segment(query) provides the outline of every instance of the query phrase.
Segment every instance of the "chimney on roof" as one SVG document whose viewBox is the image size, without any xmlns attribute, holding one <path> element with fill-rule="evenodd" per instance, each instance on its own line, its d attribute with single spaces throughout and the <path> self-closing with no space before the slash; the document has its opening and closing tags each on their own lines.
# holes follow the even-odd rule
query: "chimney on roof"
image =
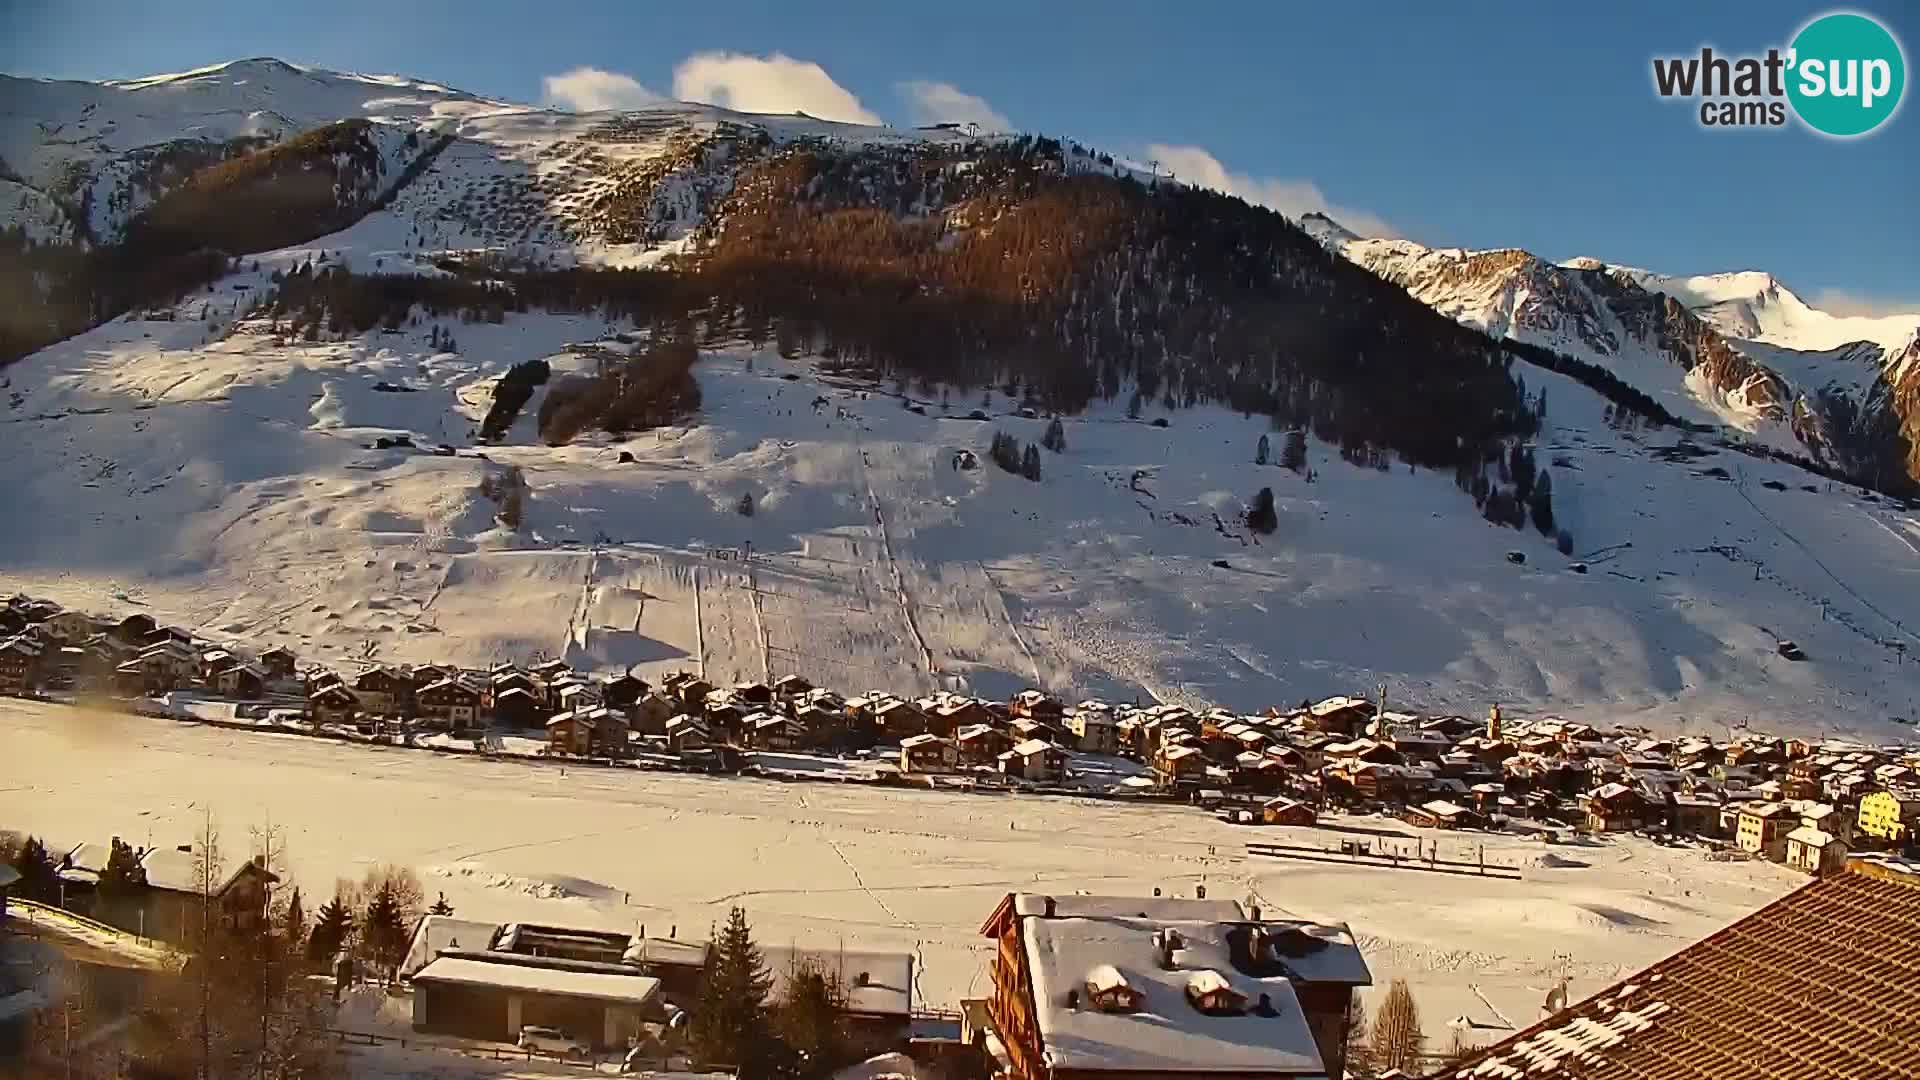
<svg viewBox="0 0 1920 1080">
<path fill-rule="evenodd" d="M 1051 896 L 1044 897 L 1044 916 L 1048 918 L 1054 917 L 1057 909 L 1056 900 Z"/>
<path fill-rule="evenodd" d="M 1196 899 L 1202 900 L 1206 899 L 1206 887 L 1204 884 L 1196 885 L 1195 894 Z"/>
<path fill-rule="evenodd" d="M 1253 1011 L 1258 1015 L 1265 1017 L 1277 1016 L 1278 1012 L 1273 1006 L 1270 994 L 1263 992 L 1259 996 L 1257 1005 Z"/>
<path fill-rule="evenodd" d="M 1257 922 L 1261 921 L 1262 913 L 1260 906 L 1256 905 L 1251 906 L 1250 911 L 1251 921 Z"/>
<path fill-rule="evenodd" d="M 1077 1011 L 1079 1006 L 1079 991 L 1076 989 L 1069 989 L 1066 994 L 1066 1004 L 1068 1009 Z"/>
<path fill-rule="evenodd" d="M 1156 898 L 1162 896 L 1162 889 L 1159 887 L 1154 887 L 1153 894 Z"/>
<path fill-rule="evenodd" d="M 868 987 L 871 983 L 870 974 L 864 970 L 856 974 L 854 978 L 854 986 L 858 988 L 863 988 Z"/>
</svg>

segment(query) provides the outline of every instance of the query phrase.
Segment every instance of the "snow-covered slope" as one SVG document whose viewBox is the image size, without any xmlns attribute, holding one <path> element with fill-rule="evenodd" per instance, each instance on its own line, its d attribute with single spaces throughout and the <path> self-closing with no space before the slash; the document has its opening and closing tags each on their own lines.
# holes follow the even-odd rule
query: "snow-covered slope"
<svg viewBox="0 0 1920 1080">
<path fill-rule="evenodd" d="M 347 340 L 286 343 L 244 310 L 295 266 L 435 274 L 444 254 L 491 255 L 519 266 L 647 266 L 686 246 L 733 183 L 733 155 L 803 139 L 863 148 L 965 139 L 955 132 L 860 127 L 686 105 L 578 116 L 508 105 L 397 77 L 347 76 L 252 60 L 180 75 L 101 86 L 10 81 L 0 102 L 0 152 L 37 192 L 83 192 L 96 237 L 148 219 L 152 196 L 241 139 L 277 140 L 347 116 L 371 118 L 382 183 L 354 193 L 370 210 L 339 232 L 249 260 L 159 322 L 120 317 L 0 371 L 0 497 L 17 526 L 0 534 L 0 584 L 108 610 L 137 602 L 209 633 L 296 643 L 307 656 L 479 661 L 544 652 L 600 667 L 703 668 L 717 679 L 798 671 L 840 687 L 1012 689 L 1022 685 L 1253 707 L 1386 683 L 1411 703 L 1476 713 L 1488 702 L 1678 725 L 1750 719 L 1774 727 L 1880 733 L 1892 716 L 1909 716 L 1920 670 L 1898 662 L 1919 616 L 1920 524 L 1888 503 L 1831 490 L 1787 466 L 1607 423 L 1605 402 L 1571 378 L 1528 369 L 1527 383 L 1551 402 L 1537 452 L 1588 573 L 1574 573 L 1543 537 L 1487 526 L 1445 476 L 1351 465 L 1316 443 L 1313 481 L 1251 460 L 1268 421 L 1201 406 L 1171 412 L 1163 429 L 1104 404 L 1067 421 L 1068 452 L 1045 457 L 1042 482 L 956 465 L 962 449 L 981 459 L 996 429 L 1037 442 L 1044 422 L 1012 415 L 996 391 L 987 423 L 960 419 L 980 392 L 929 390 L 914 413 L 889 391 L 719 337 L 695 369 L 706 402 L 694 421 L 615 444 L 598 435 L 555 449 L 532 437 L 538 396 L 501 446 L 474 443 L 495 380 L 517 362 L 547 358 L 562 376 L 593 361 L 565 347 L 639 332 L 595 314 L 506 313 L 499 323 L 440 320 L 460 351 L 431 347 L 432 318 Z M 1732 344 L 1686 307 L 1607 270 L 1555 267 L 1521 251 L 1459 252 L 1357 237 L 1325 218 L 1305 222 L 1318 238 L 1461 322 L 1600 362 L 1686 419 L 1734 424 L 1775 445 L 1835 452 L 1834 410 L 1802 411 L 1830 395 L 1889 413 L 1920 358 Z M 1281 527 L 1256 545 L 1236 524 L 1244 500 L 1271 486 Z M 516 466 L 528 485 L 523 522 L 508 528 L 488 494 Z M 1127 168 L 1075 149 L 1063 159 L 1074 172 Z M 1780 637 L 1797 639 L 1809 661 L 1779 658 Z M 751 544 L 751 563 L 709 556 Z M 377 448 L 400 433 L 421 449 Z"/>
<path fill-rule="evenodd" d="M 0 161 L 25 183 L 71 206 L 84 208 L 90 233 L 102 241 L 116 239 L 126 223 L 166 185 L 175 160 L 196 164 L 221 158 L 230 148 L 268 144 L 336 120 L 358 117 L 409 127 L 437 128 L 470 116 L 512 108 L 448 88 L 395 76 L 357 75 L 302 68 L 269 58 L 219 64 L 190 72 L 109 83 L 45 80 L 0 76 Z"/>
<path fill-rule="evenodd" d="M 493 379 L 516 361 L 548 356 L 559 373 L 591 362 L 562 346 L 634 329 L 582 315 L 510 314 L 499 324 L 454 324 L 459 354 L 429 349 L 430 323 L 340 342 L 277 345 L 258 323 L 230 327 L 231 309 L 308 250 L 273 254 L 161 323 L 119 319 L 9 368 L 0 493 L 17 524 L 0 538 L 0 584 L 108 610 L 138 604 L 213 634 L 292 643 L 310 657 L 480 661 L 543 652 L 595 667 L 701 668 L 721 680 L 798 670 L 833 686 L 911 690 L 948 686 L 1001 695 L 1022 685 L 1252 708 L 1387 682 L 1394 696 L 1430 708 L 1477 712 L 1487 703 L 1680 726 L 1748 720 L 1774 728 L 1885 733 L 1920 690 L 1920 671 L 1892 646 L 1920 646 L 1920 522 L 1885 503 L 1827 489 L 1787 466 L 1608 427 L 1598 399 L 1570 380 L 1540 375 L 1553 405 L 1538 456 L 1589 572 L 1574 574 L 1541 536 L 1489 526 L 1468 510 L 1447 476 L 1353 466 L 1315 444 L 1316 483 L 1252 459 L 1266 422 L 1204 407 L 1174 412 L 1163 429 L 1104 406 L 1067 421 L 1067 452 L 1047 455 L 1039 484 L 984 465 L 996 429 L 1036 441 L 1044 425 L 989 404 L 991 423 L 955 418 L 979 399 L 922 400 L 923 416 L 882 388 L 847 382 L 742 345 L 712 349 L 695 369 L 706 399 L 696 421 L 616 443 L 598 435 L 555 449 L 532 437 L 533 404 L 502 446 L 472 445 Z M 517 466 L 529 485 L 521 528 L 502 526 L 482 482 Z M 1244 501 L 1264 485 L 1275 492 L 1279 531 L 1255 544 L 1235 522 Z M 1811 658 L 1797 664 L 1776 654 L 1776 639 L 1795 638 Z M 752 561 L 716 560 L 710 552 L 751 546 Z M 407 434 L 419 449 L 374 449 L 392 434 Z M 958 451 L 973 450 L 984 467 L 960 469 Z"/>
</svg>

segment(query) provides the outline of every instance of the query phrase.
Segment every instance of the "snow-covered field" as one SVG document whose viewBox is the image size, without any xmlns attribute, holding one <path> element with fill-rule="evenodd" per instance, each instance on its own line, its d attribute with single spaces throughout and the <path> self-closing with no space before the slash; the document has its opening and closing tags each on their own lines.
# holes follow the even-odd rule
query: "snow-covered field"
<svg viewBox="0 0 1920 1080">
<path fill-rule="evenodd" d="M 841 690 L 953 688 L 1000 696 L 1022 687 L 1251 709 L 1376 686 L 1403 706 L 1478 715 L 1489 705 L 1675 728 L 1726 724 L 1883 737 L 1909 730 L 1920 672 L 1894 645 L 1920 646 L 1920 520 L 1783 466 L 1713 449 L 1672 461 L 1673 433 L 1619 433 L 1601 422 L 1601 401 L 1573 382 L 1530 371 L 1551 409 L 1536 455 L 1590 573 L 1575 575 L 1541 535 L 1487 526 L 1445 475 L 1354 467 L 1318 443 L 1309 448 L 1317 482 L 1252 460 L 1266 421 L 1206 407 L 1128 420 L 1115 404 L 1066 420 L 1067 452 L 1047 455 L 1039 484 L 993 469 L 984 451 L 996 429 L 1037 442 L 1046 421 L 1017 417 L 998 393 L 935 392 L 913 413 L 887 388 L 847 383 L 741 345 L 706 353 L 696 368 L 705 403 L 694 422 L 615 443 L 598 434 L 556 449 L 534 437 L 535 398 L 502 446 L 471 443 L 495 378 L 516 362 L 546 356 L 561 373 L 591 362 L 562 348 L 616 331 L 596 316 L 525 314 L 495 325 L 451 322 L 459 353 L 432 351 L 428 324 L 343 342 L 275 345 L 260 325 L 227 325 L 268 273 L 325 248 L 271 254 L 162 323 L 123 318 L 43 351 L 0 374 L 0 498 L 13 512 L 0 537 L 0 585 L 103 612 L 142 607 L 215 638 L 293 646 L 307 659 L 482 662 L 550 654 L 589 668 L 700 669 L 720 680 L 798 672 Z M 481 479 L 511 464 L 523 469 L 529 491 L 521 530 L 500 526 Z M 1235 522 L 1259 487 L 1273 487 L 1281 527 L 1255 544 Z M 372 449 L 391 434 L 408 434 L 420 449 Z M 1810 659 L 1785 661 L 1774 646 L 1793 638 Z M 961 449 L 980 456 L 979 470 L 955 468 Z M 750 562 L 712 555 L 751 547 Z M 991 423 L 960 418 L 984 404 Z"/>
<path fill-rule="evenodd" d="M 236 857 L 247 849 L 249 827 L 269 822 L 286 831 L 292 875 L 310 896 L 381 861 L 410 864 L 467 919 L 531 920 L 698 937 L 739 903 L 766 943 L 913 950 L 920 956 L 918 1000 L 936 1007 L 982 991 L 989 944 L 977 929 L 1002 893 L 1017 889 L 1147 895 L 1155 886 L 1190 896 L 1196 885 L 1273 910 L 1351 923 L 1380 984 L 1398 975 L 1413 983 L 1434 1032 L 1458 1015 L 1486 1025 L 1530 1023 L 1548 986 L 1565 972 L 1577 997 L 1701 937 L 1805 880 L 1776 864 L 1709 862 L 1701 853 L 1628 839 L 1549 847 L 1519 839 L 1425 833 L 1445 857 L 1470 857 L 1483 839 L 1488 862 L 1519 868 L 1522 881 L 1244 858 L 1247 839 L 1316 843 L 1412 834 L 1389 820 L 1348 818 L 1338 829 L 1243 829 L 1192 810 L 1060 799 L 954 794 L 544 767 L 231 731 L 0 698 L 11 780 L 0 791 L 0 825 L 74 842 L 118 835 L 143 844 L 189 842 L 209 811 Z"/>
</svg>

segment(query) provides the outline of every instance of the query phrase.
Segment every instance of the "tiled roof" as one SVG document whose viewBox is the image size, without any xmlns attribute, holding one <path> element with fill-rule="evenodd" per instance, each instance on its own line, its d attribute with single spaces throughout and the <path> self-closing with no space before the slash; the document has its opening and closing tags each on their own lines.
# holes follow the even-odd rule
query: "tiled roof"
<svg viewBox="0 0 1920 1080">
<path fill-rule="evenodd" d="M 1847 870 L 1821 878 L 1624 981 L 1480 1053 L 1455 1070 L 1440 1075 L 1456 1080 L 1836 1080 L 1920 1078 L 1920 1029 L 1912 1021 L 1920 1011 L 1920 869 L 1854 861 Z"/>
</svg>

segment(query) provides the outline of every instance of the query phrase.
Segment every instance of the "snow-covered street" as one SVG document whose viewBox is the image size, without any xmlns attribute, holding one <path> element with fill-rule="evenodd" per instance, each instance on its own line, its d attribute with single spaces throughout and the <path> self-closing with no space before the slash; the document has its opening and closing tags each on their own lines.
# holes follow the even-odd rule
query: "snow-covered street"
<svg viewBox="0 0 1920 1080">
<path fill-rule="evenodd" d="M 310 896 L 378 861 L 410 864 L 466 918 L 536 920 L 698 938 L 734 904 L 745 905 L 764 942 L 915 950 L 921 958 L 917 1001 L 938 1007 L 982 990 L 988 944 L 977 928 L 1004 891 L 1046 889 L 1147 895 L 1155 887 L 1190 895 L 1195 887 L 1294 913 L 1351 923 L 1380 984 L 1404 975 L 1428 1012 L 1430 1032 L 1461 1014 L 1483 1024 L 1531 1022 L 1548 985 L 1566 971 L 1578 996 L 1701 937 L 1805 880 L 1779 865 L 1711 862 L 1698 852 L 1627 839 L 1551 847 L 1516 839 L 1424 832 L 1446 856 L 1467 857 L 1484 838 L 1489 862 L 1520 868 L 1521 881 L 1244 858 L 1248 839 L 1317 843 L 1416 835 L 1396 823 L 1367 817 L 1312 830 L 1239 829 L 1192 810 L 1075 800 L 956 794 L 528 765 L 218 729 L 0 698 L 0 726 L 12 777 L 0 792 L 0 826 L 46 834 L 65 844 L 119 835 L 139 844 L 188 843 L 210 809 L 231 853 L 246 849 L 253 825 L 286 829 L 292 874 Z"/>
</svg>

